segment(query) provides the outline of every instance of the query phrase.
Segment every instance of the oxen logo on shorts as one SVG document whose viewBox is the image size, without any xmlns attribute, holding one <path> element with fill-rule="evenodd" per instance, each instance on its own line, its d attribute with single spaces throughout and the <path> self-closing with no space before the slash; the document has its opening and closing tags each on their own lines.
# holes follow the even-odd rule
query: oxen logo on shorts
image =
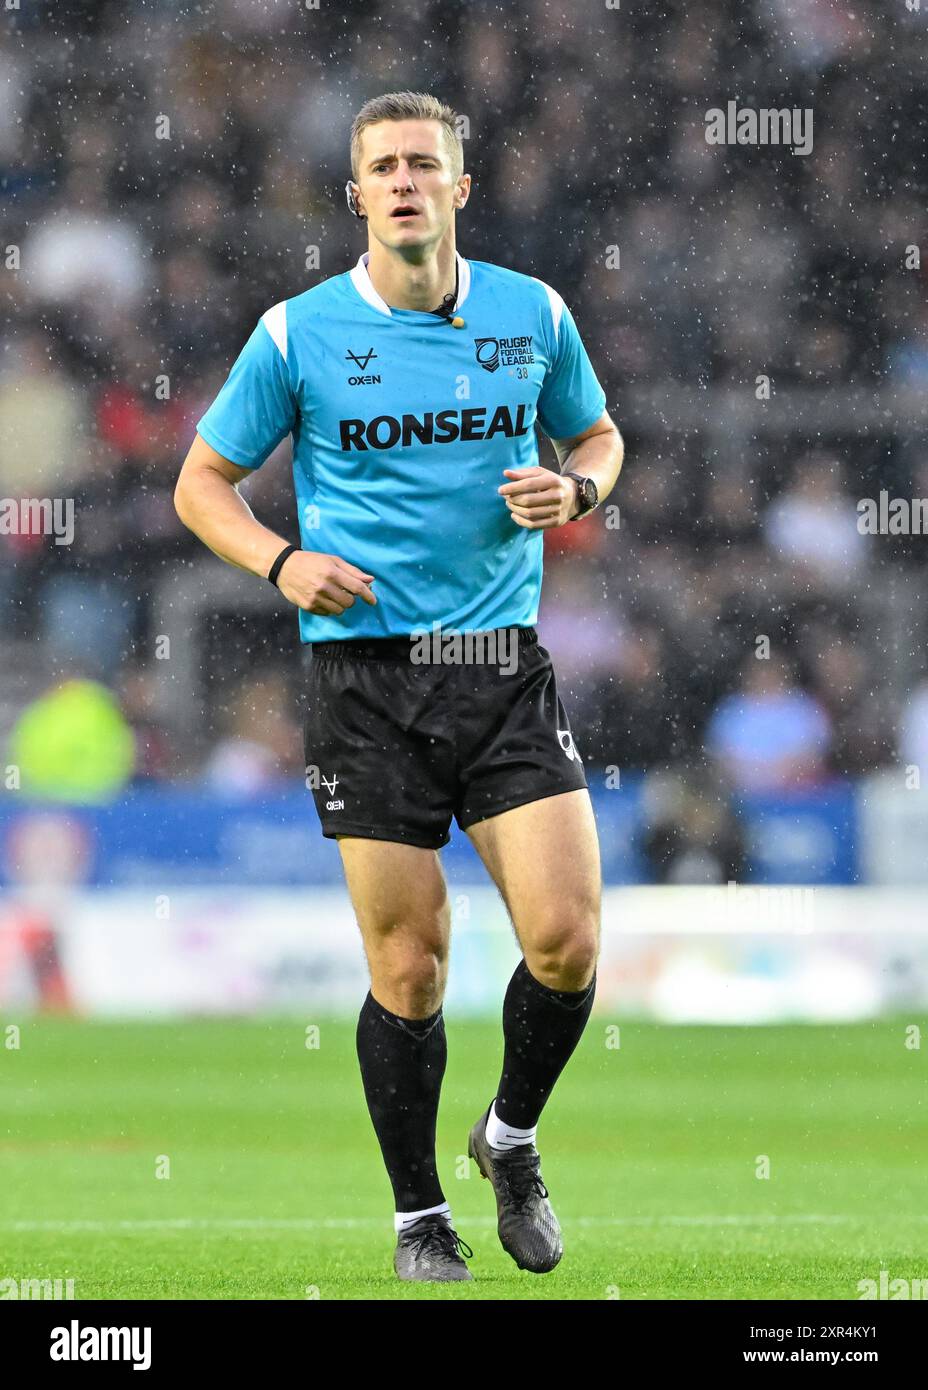
<svg viewBox="0 0 928 1390">
<path fill-rule="evenodd" d="M 323 784 L 329 792 L 330 796 L 334 798 L 335 790 L 338 784 L 337 774 L 333 774 L 331 781 L 324 777 L 320 778 Z M 326 810 L 344 810 L 344 803 L 343 799 L 331 799 L 326 802 Z"/>
<path fill-rule="evenodd" d="M 562 730 L 558 729 L 557 734 L 560 746 L 570 761 L 576 759 L 581 761 L 580 756 L 574 744 L 570 730 Z"/>
</svg>

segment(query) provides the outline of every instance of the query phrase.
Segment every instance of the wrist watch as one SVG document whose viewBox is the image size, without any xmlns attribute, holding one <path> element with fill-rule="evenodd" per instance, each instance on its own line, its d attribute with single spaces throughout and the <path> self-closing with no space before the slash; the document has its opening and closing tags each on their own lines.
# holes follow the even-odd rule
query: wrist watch
<svg viewBox="0 0 928 1390">
<path fill-rule="evenodd" d="M 568 519 L 572 521 L 579 519 L 594 510 L 599 504 L 599 498 L 597 485 L 593 479 L 568 471 L 563 476 L 572 478 L 577 484 L 579 510 L 574 517 Z"/>
</svg>

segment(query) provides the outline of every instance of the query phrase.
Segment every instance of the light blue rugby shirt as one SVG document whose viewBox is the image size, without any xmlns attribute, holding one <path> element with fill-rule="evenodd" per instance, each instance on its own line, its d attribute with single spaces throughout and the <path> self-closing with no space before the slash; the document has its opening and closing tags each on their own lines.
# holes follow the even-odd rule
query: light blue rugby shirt
<svg viewBox="0 0 928 1390">
<path fill-rule="evenodd" d="M 537 278 L 456 254 L 460 280 L 456 312 L 466 321 L 461 330 L 435 314 L 390 307 L 370 282 L 365 252 L 353 268 L 271 308 L 261 317 L 215 400 L 197 424 L 198 433 L 219 453 L 239 466 L 256 469 L 288 434 L 293 435 L 293 470 L 302 548 L 336 555 L 375 576 L 376 607 L 359 599 L 339 617 L 298 613 L 302 642 L 406 635 L 434 624 L 461 632 L 536 623 L 543 568 L 543 532 L 517 526 L 496 488 L 507 482 L 502 469 L 538 465 L 535 423 L 551 438 L 574 437 L 600 419 L 606 400 L 567 306 L 556 291 Z"/>
</svg>

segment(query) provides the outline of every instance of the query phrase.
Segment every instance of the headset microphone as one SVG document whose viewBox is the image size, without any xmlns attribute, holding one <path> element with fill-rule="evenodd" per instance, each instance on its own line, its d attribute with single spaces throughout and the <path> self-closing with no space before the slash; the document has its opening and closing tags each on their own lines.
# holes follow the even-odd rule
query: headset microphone
<svg viewBox="0 0 928 1390">
<path fill-rule="evenodd" d="M 448 320 L 452 326 L 459 329 L 465 327 L 465 321 L 458 315 L 454 312 L 457 294 L 447 294 L 444 298 L 441 306 L 432 312 Z"/>
<path fill-rule="evenodd" d="M 459 290 L 459 268 L 456 260 L 455 269 L 455 291 L 444 296 L 441 306 L 434 310 L 432 312 L 446 319 L 455 328 L 459 329 L 465 327 L 465 320 L 454 312 Z"/>
</svg>

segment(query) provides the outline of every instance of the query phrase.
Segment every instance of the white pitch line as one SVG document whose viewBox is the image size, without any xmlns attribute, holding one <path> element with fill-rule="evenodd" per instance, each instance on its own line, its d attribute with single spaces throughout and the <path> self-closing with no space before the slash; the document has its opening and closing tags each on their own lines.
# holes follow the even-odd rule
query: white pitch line
<svg viewBox="0 0 928 1390">
<path fill-rule="evenodd" d="M 391 1224 L 388 1216 L 361 1218 L 233 1218 L 199 1219 L 191 1218 L 100 1221 L 90 1220 L 57 1221 L 53 1220 L 21 1220 L 0 1222 L 0 1230 L 12 1232 L 76 1232 L 116 1233 L 133 1231 L 248 1230 L 269 1230 L 294 1231 L 324 1229 L 369 1229 Z M 748 1215 L 686 1216 L 676 1215 L 628 1217 L 583 1217 L 565 1220 L 562 1224 L 568 1227 L 634 1226 L 678 1226 L 708 1227 L 723 1226 L 828 1225 L 863 1222 L 866 1217 L 850 1214 L 805 1214 L 783 1215 L 754 1214 Z M 462 1218 L 460 1224 L 470 1226 L 496 1226 L 496 1217 L 484 1215 Z M 928 1214 L 907 1212 L 906 1220 L 928 1221 Z"/>
</svg>

